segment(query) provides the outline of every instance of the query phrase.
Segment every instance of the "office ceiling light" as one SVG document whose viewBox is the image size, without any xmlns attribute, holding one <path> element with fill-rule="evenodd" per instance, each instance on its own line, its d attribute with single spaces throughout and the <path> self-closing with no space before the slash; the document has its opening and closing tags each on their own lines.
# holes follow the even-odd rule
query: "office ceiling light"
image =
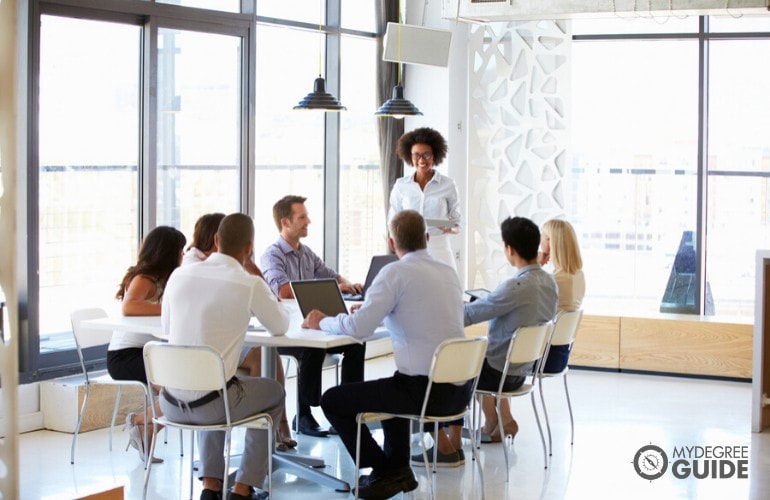
<svg viewBox="0 0 770 500">
<path fill-rule="evenodd" d="M 404 97 L 404 89 L 402 83 L 401 43 L 401 24 L 399 21 L 398 30 L 397 61 L 398 67 L 398 83 L 393 90 L 391 99 L 387 100 L 375 113 L 375 116 L 384 117 L 388 116 L 398 119 L 402 119 L 407 116 L 423 115 L 416 106 Z"/>
<path fill-rule="evenodd" d="M 408 100 L 404 98 L 404 91 L 403 86 L 399 83 L 393 88 L 392 97 L 379 108 L 375 114 L 375 116 L 388 116 L 401 119 L 407 116 L 424 115 L 421 111 Z"/>
<path fill-rule="evenodd" d="M 325 91 L 325 81 L 319 73 L 319 77 L 314 80 L 314 91 L 306 95 L 293 109 L 298 110 L 311 110 L 340 111 L 346 109 L 337 98 Z"/>
<path fill-rule="evenodd" d="M 319 23 L 319 73 L 314 82 L 314 87 L 313 91 L 305 96 L 297 105 L 292 108 L 295 110 L 310 110 L 333 111 L 341 111 L 346 109 L 337 98 L 325 91 L 325 80 L 322 76 L 322 48 L 323 36 L 321 20 L 323 19 L 323 0 L 320 1 Z"/>
</svg>

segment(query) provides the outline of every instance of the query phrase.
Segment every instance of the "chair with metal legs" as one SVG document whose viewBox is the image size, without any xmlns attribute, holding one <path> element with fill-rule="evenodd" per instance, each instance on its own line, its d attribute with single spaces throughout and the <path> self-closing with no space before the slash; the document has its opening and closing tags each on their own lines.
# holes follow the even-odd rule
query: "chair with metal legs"
<svg viewBox="0 0 770 500">
<path fill-rule="evenodd" d="M 499 388 L 495 391 L 476 389 L 476 396 L 486 396 L 494 398 L 500 435 L 505 437 L 500 407 L 501 399 L 530 395 L 532 406 L 540 435 L 543 448 L 545 468 L 548 468 L 548 455 L 542 427 L 536 406 L 535 395 L 535 389 L 540 379 L 538 375 L 541 368 L 542 361 L 552 334 L 552 321 L 543 325 L 519 327 L 512 336 L 508 347 L 506 359 L 508 360 L 503 370 Z M 514 391 L 504 391 L 503 388 L 510 364 L 530 364 L 534 364 L 534 370 L 526 376 L 524 384 Z M 509 463 L 507 445 L 503 441 L 502 445 L 506 466 L 506 483 L 509 479 Z"/>
<path fill-rule="evenodd" d="M 549 348 L 549 352 L 555 348 L 567 350 L 567 359 L 575 340 L 583 313 L 581 309 L 573 311 L 562 311 L 557 315 L 554 325 L 554 330 Z M 574 444 L 574 418 L 571 403 L 567 380 L 568 365 L 566 362 L 559 372 L 545 372 L 546 366 L 544 365 L 540 375 L 541 379 L 560 377 L 563 377 L 566 399 L 570 417 L 571 429 L 571 436 L 570 445 Z M 541 380 L 539 385 L 540 397 L 546 424 L 548 436 L 549 455 L 552 455 L 553 450 L 552 435 L 543 390 L 543 384 Z"/>
<path fill-rule="evenodd" d="M 114 426 L 119 407 L 123 386 L 131 386 L 141 389 L 143 393 L 143 411 L 146 416 L 148 404 L 153 409 L 153 399 L 151 391 L 148 386 L 137 380 L 115 380 L 108 373 L 98 374 L 88 370 L 83 352 L 85 349 L 99 347 L 106 348 L 110 341 L 112 335 L 111 331 L 90 328 L 81 322 L 93 319 L 106 318 L 108 314 L 101 308 L 87 308 L 73 311 L 70 316 L 77 351 L 82 372 L 85 378 L 83 402 L 79 411 L 71 446 L 71 464 L 74 464 L 75 453 L 79 433 L 88 402 L 91 387 L 95 385 L 111 385 L 118 386 L 110 425 L 109 438 L 109 448 L 111 452 Z M 144 442 L 147 443 L 148 431 L 148 424 L 145 419 L 144 432 Z M 144 462 L 147 463 L 148 452 L 146 448 Z"/>
<path fill-rule="evenodd" d="M 233 428 L 240 427 L 261 429 L 267 431 L 268 495 L 272 498 L 272 481 L 273 421 L 268 413 L 258 413 L 236 421 L 231 420 L 226 378 L 223 359 L 217 351 L 208 346 L 197 346 L 175 345 L 154 341 L 146 344 L 144 348 L 144 359 L 148 382 L 154 385 L 176 389 L 208 392 L 219 391 L 225 409 L 225 422 L 217 424 L 190 424 L 173 421 L 165 416 L 153 417 L 153 424 L 177 428 L 191 431 L 190 474 L 190 498 L 192 498 L 193 486 L 194 449 L 195 445 L 194 435 L 195 431 L 225 431 L 225 469 L 222 492 L 228 492 L 228 477 L 231 449 L 231 432 Z M 152 466 L 151 461 L 146 469 L 143 493 L 145 499 Z M 151 457 L 157 440 L 153 440 L 150 451 Z"/>
<path fill-rule="evenodd" d="M 357 484 L 360 467 L 360 449 L 361 429 L 366 424 L 394 418 L 404 418 L 418 423 L 421 429 L 425 423 L 434 423 L 434 437 L 438 431 L 438 423 L 451 422 L 462 418 L 470 413 L 470 401 L 473 396 L 484 359 L 488 341 L 487 337 L 449 339 L 443 342 L 435 349 L 428 377 L 428 383 L 420 414 L 358 413 L 357 419 L 355 480 Z M 473 388 L 464 410 L 457 414 L 444 416 L 427 415 L 427 408 L 433 383 L 462 383 L 473 379 Z M 482 490 L 482 499 L 484 499 L 483 472 L 478 457 L 475 435 L 472 431 L 470 436 L 474 461 L 478 468 Z M 431 480 L 429 484 L 431 499 L 434 499 L 437 452 L 439 448 L 434 445 Z M 425 433 L 421 433 L 423 459 L 425 464 L 429 464 L 425 443 Z M 358 499 L 358 487 L 355 487 L 355 498 Z"/>
</svg>

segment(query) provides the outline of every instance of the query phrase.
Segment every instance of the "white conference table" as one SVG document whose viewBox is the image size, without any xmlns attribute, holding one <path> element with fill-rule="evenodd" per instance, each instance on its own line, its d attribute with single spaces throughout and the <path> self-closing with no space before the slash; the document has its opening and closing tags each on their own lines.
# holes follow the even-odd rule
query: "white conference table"
<svg viewBox="0 0 770 500">
<path fill-rule="evenodd" d="M 348 336 L 330 334 L 300 327 L 303 319 L 295 300 L 281 300 L 291 313 L 290 325 L 286 334 L 282 336 L 272 336 L 259 325 L 254 323 L 253 317 L 243 344 L 256 347 L 262 347 L 262 376 L 276 378 L 277 367 L 275 362 L 278 347 L 309 347 L 326 349 L 355 343 L 359 341 Z M 288 452 L 275 452 L 273 456 L 273 470 L 284 469 L 295 475 L 333 488 L 338 491 L 347 492 L 351 491 L 350 484 L 336 477 L 317 470 L 325 466 L 323 460 L 315 457 Z M 162 340 L 168 338 L 161 325 L 160 316 L 114 316 L 84 321 L 89 327 L 104 330 L 133 332 L 150 334 Z M 384 326 L 379 326 L 367 341 L 378 339 L 389 335 Z M 236 466 L 238 460 L 233 460 L 230 465 Z"/>
</svg>

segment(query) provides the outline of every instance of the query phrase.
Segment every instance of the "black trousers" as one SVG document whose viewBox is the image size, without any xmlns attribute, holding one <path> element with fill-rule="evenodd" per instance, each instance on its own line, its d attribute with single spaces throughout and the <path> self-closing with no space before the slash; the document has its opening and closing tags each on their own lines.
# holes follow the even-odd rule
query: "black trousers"
<svg viewBox="0 0 770 500">
<path fill-rule="evenodd" d="M 428 381 L 427 376 L 409 376 L 396 372 L 392 377 L 369 381 L 338 386 L 325 391 L 321 401 L 321 405 L 326 417 L 336 430 L 351 456 L 355 461 L 356 441 L 356 415 L 361 412 L 376 412 L 420 414 Z M 361 468 L 371 467 L 380 474 L 402 467 L 408 466 L 410 458 L 409 453 L 410 427 L 409 420 L 397 418 L 381 422 L 384 435 L 384 449 L 380 448 L 366 427 L 362 427 L 361 444 Z M 433 384 L 427 412 L 433 415 L 450 415 L 461 411 L 470 400 L 472 385 L 472 381 L 462 386 L 451 384 Z"/>
<path fill-rule="evenodd" d="M 286 347 L 278 348 L 279 353 L 293 356 L 297 359 L 299 366 L 298 388 L 299 400 L 298 415 L 310 415 L 310 406 L 319 406 L 321 398 L 323 362 L 327 353 L 336 354 L 343 354 L 341 373 L 341 384 L 364 381 L 365 344 L 356 343 L 329 349 L 294 347 Z"/>
</svg>

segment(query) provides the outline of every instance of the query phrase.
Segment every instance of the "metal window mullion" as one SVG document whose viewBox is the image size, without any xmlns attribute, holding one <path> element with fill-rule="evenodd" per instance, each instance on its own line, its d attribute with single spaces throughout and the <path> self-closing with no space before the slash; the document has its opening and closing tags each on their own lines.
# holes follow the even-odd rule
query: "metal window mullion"
<svg viewBox="0 0 770 500">
<path fill-rule="evenodd" d="M 324 259 L 331 268 L 339 269 L 339 253 L 338 249 L 339 227 L 340 155 L 339 149 L 340 141 L 340 112 L 325 112 L 324 177 L 324 209 L 325 213 L 324 236 Z M 339 0 L 327 0 L 326 7 L 326 25 L 333 28 L 333 33 L 327 32 L 325 36 L 326 62 L 325 70 L 327 91 L 340 98 L 340 50 L 341 42 L 338 28 L 341 22 Z"/>
<path fill-rule="evenodd" d="M 154 18 L 148 17 L 144 24 L 142 45 L 141 92 L 141 108 L 140 160 L 138 171 L 139 201 L 139 226 L 138 237 L 140 242 L 146 233 L 155 226 L 157 219 L 157 147 L 157 117 L 158 101 L 157 92 L 151 91 L 157 88 L 158 78 L 158 26 Z"/>
<path fill-rule="evenodd" d="M 697 240 L 696 249 L 696 285 L 695 296 L 698 300 L 696 313 L 701 315 L 705 313 L 706 295 L 706 262 L 708 179 L 708 133 L 709 65 L 709 44 L 706 34 L 708 30 L 708 18 L 702 15 L 699 19 L 698 58 L 698 140 L 697 167 L 697 188 L 696 227 Z"/>
<path fill-rule="evenodd" d="M 246 34 L 242 38 L 241 61 L 241 149 L 241 156 L 239 180 L 240 184 L 240 202 L 239 207 L 241 211 L 250 215 L 255 216 L 256 178 L 255 170 L 256 154 L 255 148 L 256 136 L 256 24 L 255 19 L 251 22 Z"/>
</svg>

